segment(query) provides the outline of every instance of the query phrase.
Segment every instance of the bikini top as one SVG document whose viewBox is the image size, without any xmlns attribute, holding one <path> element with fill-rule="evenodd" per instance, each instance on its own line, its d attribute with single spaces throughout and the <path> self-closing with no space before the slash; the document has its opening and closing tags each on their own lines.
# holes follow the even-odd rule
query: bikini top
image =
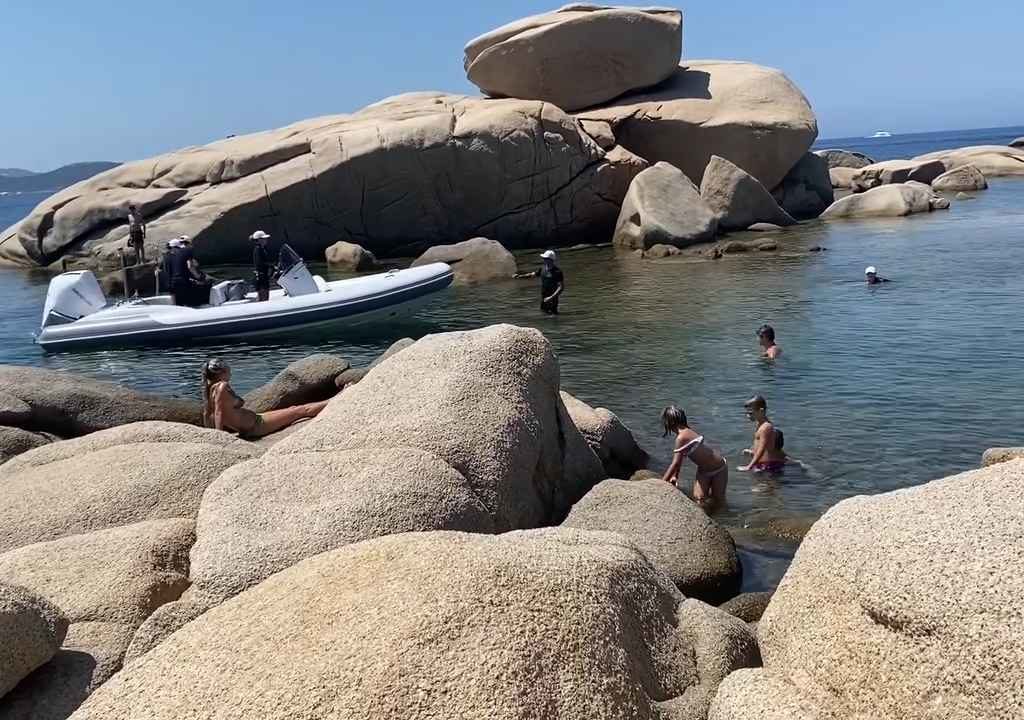
<svg viewBox="0 0 1024 720">
<path fill-rule="evenodd" d="M 672 452 L 675 454 L 681 452 L 684 457 L 704 443 L 704 436 L 698 436 Z"/>
</svg>

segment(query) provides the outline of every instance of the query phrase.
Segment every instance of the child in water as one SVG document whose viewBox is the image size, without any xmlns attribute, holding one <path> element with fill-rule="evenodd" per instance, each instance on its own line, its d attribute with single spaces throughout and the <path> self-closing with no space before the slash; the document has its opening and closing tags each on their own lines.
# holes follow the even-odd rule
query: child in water
<svg viewBox="0 0 1024 720">
<path fill-rule="evenodd" d="M 696 473 L 692 492 L 693 500 L 703 507 L 724 505 L 728 474 L 727 463 L 719 451 L 706 444 L 704 437 L 688 426 L 687 417 L 682 409 L 672 404 L 663 410 L 661 417 L 665 435 L 675 432 L 676 438 L 673 459 L 662 479 L 678 486 L 679 476 L 684 458 L 689 457 L 696 466 Z"/>
<path fill-rule="evenodd" d="M 777 473 L 782 471 L 788 460 L 787 456 L 784 450 L 784 437 L 782 431 L 776 428 L 767 416 L 767 404 L 765 398 L 760 395 L 756 395 L 745 403 L 747 417 L 755 424 L 753 447 L 744 451 L 752 457 L 748 465 L 737 468 L 742 471 Z"/>
</svg>

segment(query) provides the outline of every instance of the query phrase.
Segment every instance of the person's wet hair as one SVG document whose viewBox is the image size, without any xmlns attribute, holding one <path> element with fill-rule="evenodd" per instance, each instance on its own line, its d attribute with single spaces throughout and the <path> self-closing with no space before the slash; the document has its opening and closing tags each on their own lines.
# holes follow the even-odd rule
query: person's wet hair
<svg viewBox="0 0 1024 720">
<path fill-rule="evenodd" d="M 771 326 L 767 324 L 763 324 L 757 331 L 757 337 L 765 337 L 769 341 L 774 343 L 775 339 L 775 331 Z"/>
<path fill-rule="evenodd" d="M 760 395 L 756 395 L 744 403 L 744 407 L 750 409 L 756 409 L 767 410 L 767 403 L 765 398 Z"/>
<path fill-rule="evenodd" d="M 672 433 L 677 432 L 679 428 L 686 427 L 688 423 L 686 415 L 682 409 L 675 405 L 665 407 L 661 414 L 661 418 L 664 430 L 663 437 Z"/>
</svg>

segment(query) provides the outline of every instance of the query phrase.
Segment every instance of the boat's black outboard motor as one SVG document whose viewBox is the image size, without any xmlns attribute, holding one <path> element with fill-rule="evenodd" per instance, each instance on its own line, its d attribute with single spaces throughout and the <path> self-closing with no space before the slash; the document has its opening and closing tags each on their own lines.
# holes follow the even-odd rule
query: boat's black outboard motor
<svg viewBox="0 0 1024 720">
<path fill-rule="evenodd" d="M 289 245 L 285 244 L 281 248 L 279 255 L 278 268 L 280 274 L 277 280 L 278 284 L 284 289 L 287 295 L 293 297 L 317 293 L 320 289 L 302 259 Z"/>
</svg>

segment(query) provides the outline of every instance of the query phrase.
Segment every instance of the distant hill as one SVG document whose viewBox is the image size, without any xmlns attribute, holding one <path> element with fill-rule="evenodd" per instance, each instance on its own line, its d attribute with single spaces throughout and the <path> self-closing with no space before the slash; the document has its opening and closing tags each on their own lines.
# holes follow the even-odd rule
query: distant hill
<svg viewBox="0 0 1024 720">
<path fill-rule="evenodd" d="M 52 171 L 43 173 L 34 173 L 17 169 L 6 170 L 0 169 L 0 192 L 34 192 L 49 191 L 54 192 L 116 166 L 120 163 L 100 161 L 76 163 L 64 166 Z M 30 173 L 25 176 L 19 173 Z M 4 174 L 13 172 L 18 174 Z"/>
<path fill-rule="evenodd" d="M 0 178 L 15 177 L 25 177 L 35 175 L 33 171 L 17 168 L 0 168 Z"/>
</svg>

